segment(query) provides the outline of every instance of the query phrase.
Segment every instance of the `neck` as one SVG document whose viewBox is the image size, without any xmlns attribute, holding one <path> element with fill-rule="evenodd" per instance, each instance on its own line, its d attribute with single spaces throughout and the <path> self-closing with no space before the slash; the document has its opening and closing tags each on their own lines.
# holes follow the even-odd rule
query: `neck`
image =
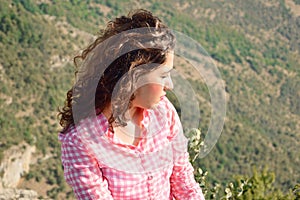
<svg viewBox="0 0 300 200">
<path fill-rule="evenodd" d="M 102 112 L 102 113 L 106 118 L 108 121 L 109 119 L 110 118 L 112 113 L 111 109 L 111 105 L 110 105 L 106 107 L 105 107 L 103 111 Z"/>
<path fill-rule="evenodd" d="M 130 121 L 132 121 L 136 126 L 141 127 L 141 122 L 143 119 L 143 113 L 144 109 L 137 107 L 129 109 L 128 114 L 129 112 Z"/>
<path fill-rule="evenodd" d="M 143 119 L 143 113 L 144 109 L 137 107 L 132 107 L 134 108 L 130 108 L 125 114 L 125 117 L 130 121 L 136 125 L 136 126 L 141 127 L 141 122 Z M 112 112 L 111 105 L 104 109 L 102 113 L 106 118 L 108 121 L 112 114 Z"/>
</svg>

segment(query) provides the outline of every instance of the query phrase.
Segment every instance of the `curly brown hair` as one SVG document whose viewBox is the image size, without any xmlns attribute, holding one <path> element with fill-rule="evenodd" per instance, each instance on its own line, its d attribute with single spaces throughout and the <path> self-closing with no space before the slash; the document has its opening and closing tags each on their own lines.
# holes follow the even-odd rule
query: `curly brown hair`
<svg viewBox="0 0 300 200">
<path fill-rule="evenodd" d="M 134 89 L 133 84 L 140 76 L 155 69 L 156 67 L 165 62 L 167 53 L 174 48 L 175 38 L 169 29 L 164 25 L 160 19 L 147 10 L 140 9 L 129 13 L 127 16 L 122 16 L 108 23 L 105 29 L 101 30 L 99 35 L 94 42 L 89 45 L 81 54 L 74 57 L 74 63 L 77 69 L 75 73 L 76 81 L 72 88 L 68 91 L 64 106 L 59 112 L 60 124 L 63 128 L 62 133 L 66 131 L 71 125 L 94 114 L 99 115 L 107 106 L 112 105 L 113 113 L 109 120 L 110 127 L 114 121 L 118 125 L 126 125 L 124 119 L 124 115 L 134 97 L 133 92 Z M 112 99 L 112 95 L 118 84 L 119 86 L 117 90 L 118 98 Z M 150 63 L 155 63 L 158 65 L 146 65 Z"/>
</svg>

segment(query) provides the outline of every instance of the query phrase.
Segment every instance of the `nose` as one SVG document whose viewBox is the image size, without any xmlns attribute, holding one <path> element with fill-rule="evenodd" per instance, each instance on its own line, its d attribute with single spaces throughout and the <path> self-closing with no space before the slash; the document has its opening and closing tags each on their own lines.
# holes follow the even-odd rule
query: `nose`
<svg viewBox="0 0 300 200">
<path fill-rule="evenodd" d="M 173 88 L 173 82 L 170 76 L 169 76 L 167 80 L 165 81 L 164 88 L 166 90 L 172 90 Z"/>
</svg>

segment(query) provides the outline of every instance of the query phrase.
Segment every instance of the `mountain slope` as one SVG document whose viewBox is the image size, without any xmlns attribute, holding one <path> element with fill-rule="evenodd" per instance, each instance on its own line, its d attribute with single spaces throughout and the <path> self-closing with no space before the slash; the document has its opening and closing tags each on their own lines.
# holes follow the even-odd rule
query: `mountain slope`
<svg viewBox="0 0 300 200">
<path fill-rule="evenodd" d="M 297 12 L 298 6 L 295 1 L 230 0 L 226 1 L 146 1 L 140 0 L 140 4 L 162 17 L 172 29 L 182 32 L 196 40 L 205 48 L 215 61 L 225 82 L 228 101 L 225 126 L 217 145 L 206 158 L 199 160 L 199 166 L 209 171 L 210 182 L 218 181 L 224 183 L 237 174 L 251 174 L 251 165 L 260 168 L 267 165 L 277 176 L 276 184 L 284 190 L 299 182 L 299 167 L 300 101 L 300 64 L 300 18 Z M 37 164 L 32 166 L 29 174 L 25 176 L 20 187 L 40 187 L 35 182 L 51 185 L 44 194 L 53 197 L 61 191 L 71 196 L 70 190 L 63 182 L 57 133 L 60 129 L 56 120 L 57 107 L 63 105 L 65 94 L 73 80 L 72 57 L 87 45 L 101 26 L 111 18 L 126 13 L 131 9 L 140 7 L 133 1 L 80 1 L 22 1 L 10 0 L 0 4 L 0 46 L 2 50 L 0 56 L 0 120 L 1 134 L 0 153 L 11 146 L 24 140 L 32 145 L 37 146 L 39 153 L 49 157 L 46 161 L 40 158 Z M 205 134 L 210 117 L 210 99 L 205 83 L 200 80 L 191 80 L 191 84 L 200 95 L 201 122 L 200 127 Z"/>
</svg>

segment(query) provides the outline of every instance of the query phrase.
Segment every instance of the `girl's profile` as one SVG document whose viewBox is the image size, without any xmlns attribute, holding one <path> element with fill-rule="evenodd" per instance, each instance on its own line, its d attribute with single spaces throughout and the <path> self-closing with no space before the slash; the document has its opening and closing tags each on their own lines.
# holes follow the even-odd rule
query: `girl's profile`
<svg viewBox="0 0 300 200">
<path fill-rule="evenodd" d="M 173 68 L 175 37 L 165 24 L 157 17 L 148 11 L 140 9 L 110 21 L 94 42 L 73 59 L 77 67 L 75 83 L 68 92 L 64 107 L 59 111 L 60 123 L 63 129 L 59 134 L 62 151 L 62 162 L 66 181 L 72 188 L 78 199 L 119 199 L 126 200 L 151 199 L 155 200 L 170 199 L 204 199 L 201 189 L 194 178 L 192 165 L 190 164 L 187 149 L 187 140 L 183 134 L 181 123 L 175 109 L 166 96 L 166 92 L 174 87 L 170 74 Z"/>
</svg>

